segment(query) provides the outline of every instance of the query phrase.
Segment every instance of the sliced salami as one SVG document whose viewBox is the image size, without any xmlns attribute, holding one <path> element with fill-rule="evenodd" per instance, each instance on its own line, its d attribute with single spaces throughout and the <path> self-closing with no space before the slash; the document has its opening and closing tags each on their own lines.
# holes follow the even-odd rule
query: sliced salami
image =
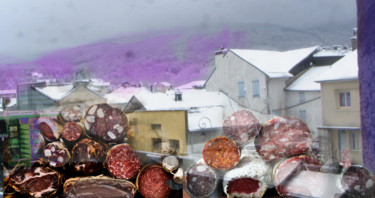
<svg viewBox="0 0 375 198">
<path fill-rule="evenodd" d="M 184 183 L 184 187 L 187 192 L 193 197 L 207 197 L 215 191 L 217 183 L 217 178 L 214 170 L 210 167 L 204 164 L 197 164 L 192 166 L 187 170 L 186 175 L 186 182 Z"/>
<path fill-rule="evenodd" d="M 260 156 L 266 161 L 270 161 L 282 158 L 287 158 L 298 155 L 302 154 L 308 151 L 312 143 L 312 140 L 310 132 L 306 124 L 301 120 L 297 118 L 291 117 L 277 117 L 265 123 L 262 128 L 259 135 L 255 139 L 255 143 L 256 149 Z"/>
<path fill-rule="evenodd" d="M 97 172 L 103 168 L 103 163 L 105 159 L 106 153 L 106 148 L 100 143 L 90 139 L 85 138 L 80 141 L 76 143 L 72 150 L 72 165 L 76 171 L 82 174 L 87 175 Z"/>
<path fill-rule="evenodd" d="M 325 197 L 326 189 L 328 185 L 328 179 L 326 174 L 320 172 L 321 164 L 316 160 L 304 155 L 296 156 L 280 162 L 274 166 L 274 184 L 278 193 L 282 196 L 291 197 Z"/>
<path fill-rule="evenodd" d="M 73 121 L 65 123 L 62 132 L 62 137 L 63 137 L 65 141 L 72 142 L 77 141 L 82 135 L 83 137 L 84 129 L 85 131 L 83 124 L 82 124 L 78 122 L 74 122 Z"/>
<path fill-rule="evenodd" d="M 25 196 L 34 198 L 51 197 L 56 194 L 56 193 L 62 184 L 62 177 L 58 172 L 47 167 L 34 166 L 30 170 L 26 167 L 18 168 L 12 171 L 6 179 L 8 185 L 12 187 L 15 191 Z"/>
<path fill-rule="evenodd" d="M 40 131 L 44 138 L 49 141 L 53 141 L 59 139 L 63 128 L 60 124 L 57 123 L 56 119 L 50 118 L 40 117 L 42 118 L 38 118 L 37 123 L 37 125 Z"/>
<path fill-rule="evenodd" d="M 164 171 L 164 170 L 161 166 L 157 165 L 152 165 L 150 166 L 145 166 L 139 174 L 136 181 L 137 186 L 140 193 L 143 197 L 148 198 L 164 198 L 168 197 L 171 193 L 171 189 L 167 182 L 168 181 L 172 179 L 171 175 L 170 175 Z"/>
<path fill-rule="evenodd" d="M 254 157 L 246 156 L 242 158 L 237 166 L 227 171 L 224 176 L 223 183 L 224 192 L 226 193 L 228 197 L 262 197 L 267 189 L 267 182 L 269 177 L 270 171 L 270 167 L 259 157 Z"/>
<path fill-rule="evenodd" d="M 92 106 L 87 109 L 83 122 L 89 136 L 107 142 L 121 142 L 124 138 L 128 127 L 128 123 L 126 115 L 119 109 L 111 106 L 107 104 L 98 104 Z"/>
<path fill-rule="evenodd" d="M 107 168 L 110 174 L 116 177 L 116 178 L 125 179 L 130 179 L 135 177 L 141 169 L 142 163 L 138 156 L 137 155 L 128 144 L 118 144 L 111 148 L 108 152 L 106 161 L 107 163 Z"/>
<path fill-rule="evenodd" d="M 62 142 L 58 141 L 54 142 L 52 142 L 46 145 L 43 152 L 44 161 L 47 162 L 50 167 L 61 167 L 68 163 L 71 157 L 71 156 L 68 150 Z"/>
<path fill-rule="evenodd" d="M 81 120 L 83 116 L 86 106 L 85 104 L 75 104 L 73 105 L 69 105 L 64 107 L 60 112 L 58 116 L 59 120 L 63 120 L 60 122 L 62 125 L 66 122 L 72 122 L 72 121 L 76 122 Z"/>
<path fill-rule="evenodd" d="M 245 144 L 249 142 L 255 138 L 259 133 L 261 126 L 259 122 L 255 116 L 249 111 L 245 110 L 240 110 L 233 113 L 224 119 L 223 124 L 223 128 L 224 134 L 236 142 L 240 144 Z"/>
<path fill-rule="evenodd" d="M 352 165 L 341 175 L 341 179 L 340 182 L 342 190 L 345 191 L 345 195 L 348 197 L 370 197 L 374 196 L 375 189 L 374 186 L 374 178 L 373 176 L 368 170 L 361 166 L 357 165 Z"/>
<path fill-rule="evenodd" d="M 209 140 L 204 146 L 202 153 L 203 158 L 205 163 L 210 166 L 216 169 L 223 170 L 227 170 L 232 168 L 238 164 L 240 157 L 240 152 L 239 148 L 236 143 L 227 137 L 225 136 L 220 136 Z"/>
<path fill-rule="evenodd" d="M 120 179 L 115 179 L 105 176 L 95 176 L 91 177 L 81 177 L 71 178 L 67 180 L 64 184 L 64 197 L 70 198 L 83 197 L 108 198 L 108 197 L 129 198 L 134 198 L 136 191 L 136 186 L 129 181 Z"/>
</svg>

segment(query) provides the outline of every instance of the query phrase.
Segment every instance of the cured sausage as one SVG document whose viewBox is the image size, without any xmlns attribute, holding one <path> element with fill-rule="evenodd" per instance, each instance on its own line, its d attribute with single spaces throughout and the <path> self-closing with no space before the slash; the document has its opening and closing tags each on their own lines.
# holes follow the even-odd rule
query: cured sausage
<svg viewBox="0 0 375 198">
<path fill-rule="evenodd" d="M 217 178 L 214 170 L 210 167 L 204 164 L 197 164 L 192 166 L 187 170 L 186 175 L 186 182 L 184 183 L 184 187 L 189 194 L 193 197 L 206 197 L 213 193 L 215 191 L 217 183 Z"/>
<path fill-rule="evenodd" d="M 100 143 L 90 139 L 86 138 L 76 143 L 72 150 L 72 165 L 75 171 L 76 171 L 85 175 L 88 175 L 92 173 L 97 172 L 102 169 L 106 154 L 106 148 L 101 144 Z"/>
<path fill-rule="evenodd" d="M 8 185 L 12 187 L 15 191 L 23 195 L 30 197 L 36 198 L 47 197 L 51 197 L 56 194 L 56 193 L 61 186 L 62 182 L 62 178 L 60 174 L 56 171 L 51 169 L 52 168 L 37 166 L 30 168 L 30 169 L 26 167 L 18 168 L 12 171 L 6 179 Z"/>
<path fill-rule="evenodd" d="M 50 118 L 40 117 L 42 118 L 38 118 L 37 123 L 37 125 L 40 131 L 44 138 L 49 141 L 53 141 L 59 139 L 63 128 L 61 125 L 56 122 L 56 119 Z"/>
<path fill-rule="evenodd" d="M 88 108 L 84 117 L 83 122 L 89 136 L 105 142 L 120 142 L 124 139 L 128 125 L 128 121 L 126 115 L 119 109 L 111 106 L 107 104 L 98 104 L 92 106 Z"/>
<path fill-rule="evenodd" d="M 342 189 L 348 197 L 370 197 L 374 196 L 374 180 L 373 176 L 368 170 L 361 166 L 357 165 L 352 165 L 351 167 L 344 172 L 341 176 L 340 182 L 341 184 Z"/>
<path fill-rule="evenodd" d="M 58 141 L 54 142 L 52 142 L 46 145 L 43 152 L 44 161 L 48 163 L 49 166 L 54 167 L 61 167 L 68 163 L 71 157 L 71 156 L 68 150 L 64 145 L 62 142 Z"/>
<path fill-rule="evenodd" d="M 69 105 L 65 107 L 60 111 L 58 115 L 58 119 L 62 125 L 66 123 L 67 122 L 76 121 L 74 122 L 79 121 L 82 119 L 86 106 L 85 104 L 76 104 L 72 105 Z"/>
<path fill-rule="evenodd" d="M 301 120 L 297 118 L 291 117 L 277 117 L 265 123 L 262 128 L 259 135 L 255 139 L 255 143 L 256 149 L 260 156 L 266 161 L 270 161 L 282 158 L 287 158 L 298 155 L 302 154 L 308 151 L 312 143 L 312 140 L 310 132 L 306 124 Z"/>
<path fill-rule="evenodd" d="M 262 197 L 267 189 L 267 183 L 269 179 L 270 167 L 259 157 L 254 157 L 246 156 L 242 158 L 237 166 L 227 171 L 224 176 L 223 183 L 223 188 L 228 197 Z"/>
<path fill-rule="evenodd" d="M 138 156 L 136 154 L 128 144 L 120 144 L 113 146 L 108 152 L 106 162 L 109 173 L 117 178 L 124 179 L 130 179 L 135 177 L 141 169 L 142 163 Z"/>
<path fill-rule="evenodd" d="M 142 170 L 137 177 L 136 183 L 139 191 L 142 196 L 146 198 L 163 198 L 168 197 L 171 193 L 171 188 L 167 185 L 167 181 L 172 179 L 171 175 L 167 174 L 161 166 L 157 165 L 152 165 L 150 166 L 145 166 Z"/>
<path fill-rule="evenodd" d="M 261 128 L 261 126 L 259 122 L 255 116 L 249 111 L 245 110 L 240 110 L 233 113 L 224 119 L 223 124 L 223 128 L 224 134 L 236 142 L 240 144 L 244 144 L 248 143 L 252 140 L 258 135 Z"/>
<path fill-rule="evenodd" d="M 136 186 L 129 181 L 120 179 L 115 179 L 105 176 L 94 176 L 92 177 L 81 177 L 71 178 L 67 180 L 64 184 L 64 197 L 70 198 L 83 197 L 108 198 L 109 197 L 133 198 L 136 192 Z"/>
<path fill-rule="evenodd" d="M 221 170 L 227 170 L 236 166 L 239 161 L 240 157 L 240 152 L 239 148 L 236 143 L 227 137 L 225 136 L 220 136 L 209 140 L 204 146 L 202 153 L 203 158 L 206 164 L 212 167 L 213 168 Z"/>
<path fill-rule="evenodd" d="M 71 142 L 77 141 L 83 134 L 84 132 L 84 127 L 82 123 L 76 122 L 71 121 L 66 123 L 65 122 L 62 132 L 62 136 L 66 141 Z"/>
<path fill-rule="evenodd" d="M 304 155 L 297 156 L 281 161 L 275 165 L 274 170 L 274 184 L 278 193 L 282 196 L 291 197 L 325 197 L 326 189 L 328 185 L 328 179 L 326 174 L 320 172 L 321 164 L 316 160 Z"/>
</svg>

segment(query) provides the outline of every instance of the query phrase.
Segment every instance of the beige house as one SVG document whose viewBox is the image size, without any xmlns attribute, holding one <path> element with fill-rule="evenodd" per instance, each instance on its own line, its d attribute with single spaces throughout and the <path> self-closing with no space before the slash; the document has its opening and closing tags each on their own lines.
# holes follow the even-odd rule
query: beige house
<svg viewBox="0 0 375 198">
<path fill-rule="evenodd" d="M 321 84 L 322 110 L 322 126 L 319 127 L 320 133 L 330 139 L 332 148 L 327 153 L 341 160 L 343 151 L 348 149 L 350 154 L 353 164 L 362 164 L 362 141 L 360 126 L 360 110 L 359 87 L 358 75 L 357 52 L 356 50 L 349 53 L 343 58 L 331 66 L 329 70 L 316 80 Z"/>
</svg>

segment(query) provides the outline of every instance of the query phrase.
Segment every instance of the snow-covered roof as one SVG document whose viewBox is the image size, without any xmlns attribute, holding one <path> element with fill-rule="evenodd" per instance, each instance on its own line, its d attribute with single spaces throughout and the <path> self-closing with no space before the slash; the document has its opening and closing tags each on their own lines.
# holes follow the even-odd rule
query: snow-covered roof
<svg viewBox="0 0 375 198">
<path fill-rule="evenodd" d="M 154 86 L 158 84 L 160 84 L 164 86 L 171 86 L 172 84 L 168 82 L 157 82 L 153 84 Z"/>
<path fill-rule="evenodd" d="M 90 84 L 93 86 L 110 86 L 110 82 L 107 82 L 101 79 L 97 79 L 93 78 L 91 79 L 90 80 Z"/>
<path fill-rule="evenodd" d="M 176 87 L 176 89 L 181 89 L 179 90 L 188 89 L 192 89 L 196 87 L 203 87 L 206 81 L 204 80 L 199 80 L 197 81 L 193 81 L 183 85 Z"/>
<path fill-rule="evenodd" d="M 11 107 L 17 104 L 17 98 L 10 98 L 10 102 L 6 105 L 6 109 L 7 108 Z M 0 98 L 0 111 L 3 111 L 2 106 L 2 98 Z"/>
<path fill-rule="evenodd" d="M 67 95 L 73 90 L 73 86 L 72 84 L 68 84 L 68 85 L 49 86 L 43 87 L 36 87 L 35 89 L 39 92 L 56 101 L 58 101 L 62 99 Z"/>
<path fill-rule="evenodd" d="M 16 94 L 18 92 L 15 90 L 0 90 L 0 95 L 12 94 Z"/>
<path fill-rule="evenodd" d="M 357 50 L 350 52 L 344 57 L 335 63 L 325 72 L 318 78 L 317 77 L 316 82 L 337 81 L 349 80 L 353 80 L 358 79 L 358 65 Z"/>
<path fill-rule="evenodd" d="M 319 78 L 322 74 L 330 69 L 330 66 L 320 66 L 318 67 L 312 67 L 296 78 L 286 89 L 286 90 L 293 91 L 320 91 L 320 84 L 316 82 L 315 82 L 317 78 Z"/>
<path fill-rule="evenodd" d="M 304 48 L 300 49 L 281 52 L 277 51 L 252 50 L 244 49 L 231 49 L 232 52 L 237 55 L 263 72 L 271 78 L 290 77 L 294 76 L 288 72 L 304 59 L 309 56 L 317 50 L 318 46 L 314 46 L 316 47 Z"/>
<path fill-rule="evenodd" d="M 315 57 L 323 57 L 330 56 L 328 57 L 337 56 L 346 56 L 344 55 L 351 51 L 350 50 L 347 46 L 335 45 L 337 46 L 319 47 L 318 52 L 313 55 Z"/>
<path fill-rule="evenodd" d="M 108 103 L 113 104 L 124 103 L 128 103 L 132 96 L 137 95 L 143 92 L 151 92 L 144 87 L 131 87 L 123 88 L 125 87 L 121 87 L 117 89 L 110 93 L 105 95 L 104 97 L 106 98 Z"/>
</svg>

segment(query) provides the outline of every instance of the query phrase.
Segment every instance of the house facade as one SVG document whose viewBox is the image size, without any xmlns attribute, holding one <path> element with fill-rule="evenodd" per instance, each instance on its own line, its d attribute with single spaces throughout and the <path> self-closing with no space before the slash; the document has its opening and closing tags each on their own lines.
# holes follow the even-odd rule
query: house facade
<svg viewBox="0 0 375 198">
<path fill-rule="evenodd" d="M 332 149 L 331 147 L 332 156 L 341 160 L 344 151 L 348 150 L 353 164 L 362 164 L 362 137 L 360 128 L 361 124 L 360 119 L 360 107 L 359 86 L 358 75 L 357 50 L 349 53 L 339 61 L 332 65 L 332 67 L 317 80 L 321 84 L 322 104 L 322 126 L 319 128 L 321 133 L 327 136 L 331 141 Z"/>
</svg>

